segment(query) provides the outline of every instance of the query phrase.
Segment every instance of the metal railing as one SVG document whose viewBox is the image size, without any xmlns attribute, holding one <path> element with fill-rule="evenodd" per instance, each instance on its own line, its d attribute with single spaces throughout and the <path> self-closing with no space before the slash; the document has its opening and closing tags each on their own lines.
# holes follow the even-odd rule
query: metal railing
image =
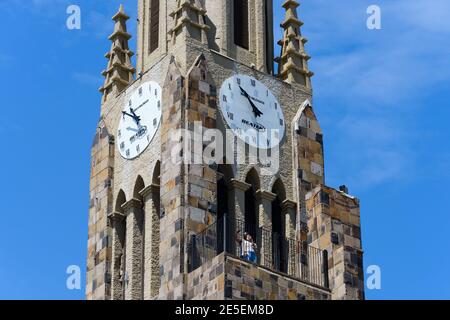
<svg viewBox="0 0 450 320">
<path fill-rule="evenodd" d="M 195 270 L 224 251 L 231 255 L 241 259 L 245 259 L 242 253 L 241 239 L 245 232 L 249 233 L 252 237 L 255 244 L 256 262 L 255 264 L 287 275 L 315 285 L 327 288 L 329 287 L 328 274 L 328 255 L 326 251 L 313 247 L 305 242 L 287 238 L 268 229 L 264 228 L 257 228 L 242 221 L 236 219 L 230 220 L 225 217 L 218 220 L 214 223 L 198 234 L 191 236 L 190 242 L 189 271 Z"/>
</svg>

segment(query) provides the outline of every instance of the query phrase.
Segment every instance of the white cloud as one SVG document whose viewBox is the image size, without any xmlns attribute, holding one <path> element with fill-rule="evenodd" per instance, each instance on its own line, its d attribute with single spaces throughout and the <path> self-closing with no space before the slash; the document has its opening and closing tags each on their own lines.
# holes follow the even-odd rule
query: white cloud
<svg viewBox="0 0 450 320">
<path fill-rule="evenodd" d="M 352 183 L 357 188 L 369 188 L 395 180 L 412 178 L 411 170 L 418 171 L 420 158 L 425 157 L 414 147 L 416 139 L 426 137 L 428 132 L 417 130 L 415 123 L 428 106 L 427 101 L 436 88 L 450 82 L 450 68 L 448 63 L 450 55 L 450 2 L 446 0 L 423 1 L 393 1 L 381 0 L 377 2 L 382 12 L 382 30 L 368 30 L 366 26 L 366 10 L 371 1 L 332 1 L 318 0 L 303 3 L 299 10 L 300 18 L 305 22 L 302 32 L 309 40 L 306 50 L 313 56 L 309 66 L 316 75 L 313 79 L 315 105 L 326 134 L 327 159 L 329 176 L 333 182 L 342 180 Z M 432 106 L 437 108 L 446 106 Z"/>
</svg>

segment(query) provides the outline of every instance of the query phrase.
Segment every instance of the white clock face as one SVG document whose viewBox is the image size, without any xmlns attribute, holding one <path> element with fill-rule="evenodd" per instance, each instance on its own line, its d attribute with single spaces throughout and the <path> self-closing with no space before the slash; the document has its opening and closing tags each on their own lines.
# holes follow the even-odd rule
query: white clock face
<svg viewBox="0 0 450 320">
<path fill-rule="evenodd" d="M 263 84 L 254 78 L 244 75 L 235 75 L 224 82 L 220 91 L 220 105 L 222 113 L 229 127 L 238 137 L 252 146 L 263 149 L 270 149 L 278 146 L 285 134 L 285 121 L 281 106 L 272 92 Z"/>
<path fill-rule="evenodd" d="M 162 113 L 162 90 L 158 83 L 151 81 L 143 84 L 138 88 L 129 96 L 123 109 L 117 134 L 117 146 L 122 156 L 126 159 L 134 159 L 144 152 L 154 137 L 160 125 Z"/>
</svg>

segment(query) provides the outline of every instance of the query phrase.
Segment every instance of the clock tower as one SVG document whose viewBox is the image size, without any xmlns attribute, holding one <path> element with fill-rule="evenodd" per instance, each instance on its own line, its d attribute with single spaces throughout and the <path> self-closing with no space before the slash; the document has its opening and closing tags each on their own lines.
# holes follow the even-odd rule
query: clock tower
<svg viewBox="0 0 450 320">
<path fill-rule="evenodd" d="M 286 0 L 280 9 L 286 15 L 280 26 L 283 31 L 278 58 L 274 57 L 273 0 L 138 0 L 136 68 L 131 64 L 133 53 L 128 46 L 127 15 L 122 5 L 114 18 L 114 31 L 110 37 L 111 49 L 105 56 L 108 61 L 102 93 L 101 115 L 92 148 L 86 295 L 88 299 L 140 300 L 157 299 L 364 299 L 364 284 L 359 209 L 359 200 L 349 194 L 346 186 L 336 190 L 326 186 L 323 154 L 324 136 L 314 112 L 310 71 L 298 13 L 299 2 Z"/>
</svg>

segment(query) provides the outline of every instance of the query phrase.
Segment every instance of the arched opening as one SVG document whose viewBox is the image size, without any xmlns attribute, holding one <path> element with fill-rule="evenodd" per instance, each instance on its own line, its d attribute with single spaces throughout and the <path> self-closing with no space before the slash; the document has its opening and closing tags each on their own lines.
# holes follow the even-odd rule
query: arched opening
<svg viewBox="0 0 450 320">
<path fill-rule="evenodd" d="M 256 193 L 260 188 L 260 180 L 257 172 L 253 167 L 247 175 L 245 182 L 249 184 L 250 188 L 245 192 L 245 222 L 244 231 L 248 233 L 252 238 L 257 245 L 256 255 L 258 256 L 258 250 L 260 247 L 261 241 L 260 237 L 259 220 L 258 207 L 256 204 Z"/>
<path fill-rule="evenodd" d="M 266 61 L 267 73 L 273 74 L 274 61 L 273 30 L 273 3 L 270 1 L 266 1 L 264 8 L 265 30 L 265 50 L 267 55 L 266 57 Z"/>
<path fill-rule="evenodd" d="M 249 0 L 234 0 L 234 40 L 235 44 L 239 46 L 248 50 L 249 48 Z"/>
<path fill-rule="evenodd" d="M 150 3 L 150 15 L 149 38 L 149 52 L 150 54 L 156 50 L 159 46 L 159 35 L 160 13 L 160 1 L 158 0 L 151 0 Z"/>
<path fill-rule="evenodd" d="M 272 193 L 276 194 L 276 198 L 272 203 L 272 256 L 274 267 L 274 269 L 284 272 L 287 272 L 287 246 L 285 234 L 285 230 L 286 230 L 284 213 L 282 207 L 282 203 L 286 198 L 286 194 L 284 186 L 280 178 L 273 184 Z"/>
<path fill-rule="evenodd" d="M 141 198 L 140 192 L 145 188 L 145 184 L 143 178 L 140 176 L 138 176 L 138 177 L 135 184 L 133 195 L 134 198 L 140 200 Z"/>
<path fill-rule="evenodd" d="M 152 199 L 151 224 L 152 222 L 151 231 L 151 273 L 150 294 L 151 298 L 155 298 L 159 294 L 160 282 L 159 266 L 160 260 L 159 261 L 160 253 L 160 219 L 161 215 L 160 188 L 160 173 L 161 167 L 160 161 L 157 161 L 153 172 L 152 183 Z"/>
<path fill-rule="evenodd" d="M 135 216 L 138 229 L 137 239 L 138 237 L 140 244 L 138 251 L 137 249 L 135 253 L 133 253 L 134 259 L 139 260 L 140 270 L 141 286 L 140 284 L 141 292 L 141 297 L 145 296 L 144 295 L 144 278 L 145 268 L 144 263 L 145 241 L 144 243 L 145 235 L 145 226 L 146 220 L 144 208 L 144 200 L 141 193 L 145 188 L 145 183 L 142 177 L 139 175 L 135 183 L 133 194 L 133 198 L 140 201 L 140 207 L 135 209 L 137 210 Z"/>
<path fill-rule="evenodd" d="M 118 290 L 114 287 L 114 299 L 120 300 L 124 299 L 125 295 L 125 274 L 126 270 L 125 263 L 126 259 L 125 255 L 126 249 L 126 223 L 125 219 L 114 219 L 113 224 L 113 230 L 114 234 L 113 238 L 114 242 L 113 244 L 114 248 L 113 267 L 113 286 L 121 289 Z M 124 191 L 120 190 L 117 196 L 115 206 L 115 212 L 122 215 L 124 214 L 123 206 L 126 202 L 126 197 Z"/>
<path fill-rule="evenodd" d="M 222 164 L 218 166 L 217 183 L 217 233 L 218 253 L 224 252 L 225 242 L 225 236 L 224 232 L 229 232 L 230 228 L 230 221 L 232 221 L 230 209 L 230 199 L 229 195 L 230 191 L 230 182 L 233 176 L 232 169 L 230 165 Z M 226 248 L 230 249 L 231 243 L 227 243 Z M 225 227 L 227 227 L 229 231 L 225 231 Z M 227 240 L 230 237 L 226 237 Z"/>
<path fill-rule="evenodd" d="M 161 166 L 160 161 L 157 161 L 157 162 L 154 169 L 152 179 L 152 183 L 155 184 L 159 185 L 160 180 L 160 176 Z"/>
<path fill-rule="evenodd" d="M 120 190 L 116 199 L 115 211 L 119 213 L 124 213 L 124 211 L 122 207 L 126 202 L 126 197 L 124 192 L 122 191 L 124 190 Z"/>
</svg>

